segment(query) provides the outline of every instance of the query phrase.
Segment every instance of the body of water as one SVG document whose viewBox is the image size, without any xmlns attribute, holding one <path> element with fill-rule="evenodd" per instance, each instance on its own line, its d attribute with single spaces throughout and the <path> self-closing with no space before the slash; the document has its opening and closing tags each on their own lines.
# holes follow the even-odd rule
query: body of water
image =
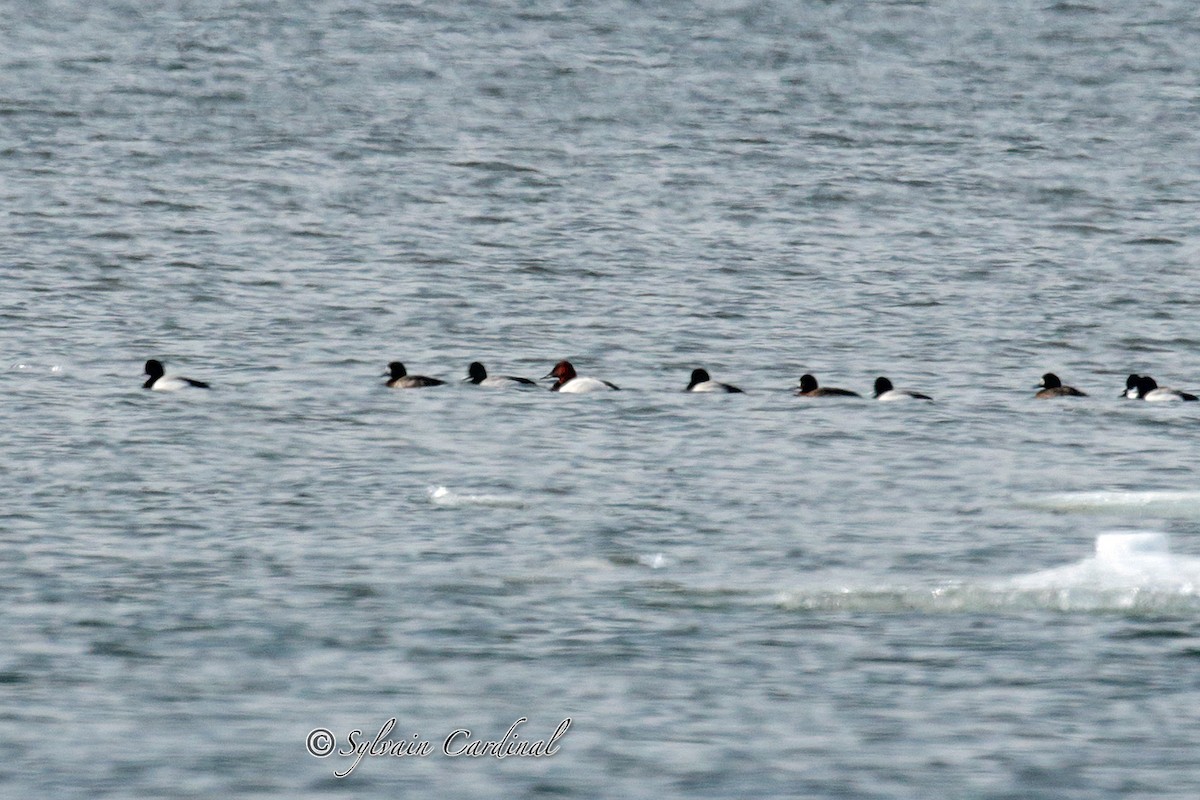
<svg viewBox="0 0 1200 800">
<path fill-rule="evenodd" d="M 1195 392 L 1200 386 L 1200 145 L 1200 23 L 1192 3 L 774 2 L 107 2 L 9 2 L 0 29 L 0 430 L 0 796 L 57 798 L 414 797 L 1194 798 L 1200 794 L 1200 567 L 1199 404 L 1121 400 L 1129 372 Z M 622 388 L 602 396 L 485 390 L 458 382 L 475 359 L 496 373 L 540 378 L 561 358 Z M 802 373 L 868 395 L 876 375 L 933 395 L 933 404 L 795 398 Z M 470 757 L 469 743 L 501 740 L 515 723 L 518 741 L 555 740 L 551 757 Z M 431 743 L 428 756 L 342 756 L 395 719 L 390 741 Z M 146 358 L 214 386 L 172 394 L 141 389 Z M 388 391 L 380 374 L 391 360 L 452 384 L 418 391 Z M 693 367 L 746 389 L 742 395 L 683 394 Z M 1035 383 L 1052 371 L 1089 397 L 1035 402 Z"/>
</svg>

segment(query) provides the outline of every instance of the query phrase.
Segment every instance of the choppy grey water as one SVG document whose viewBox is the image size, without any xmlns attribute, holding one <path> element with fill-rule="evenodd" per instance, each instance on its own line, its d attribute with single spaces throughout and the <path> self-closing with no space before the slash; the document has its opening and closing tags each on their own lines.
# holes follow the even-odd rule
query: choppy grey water
<svg viewBox="0 0 1200 800">
<path fill-rule="evenodd" d="M 544 2 L 6 3 L 0 31 L 1 371 L 0 794 L 7 797 L 360 797 L 364 796 L 1189 798 L 1200 795 L 1199 404 L 1149 404 L 1117 399 L 1128 372 L 1200 389 L 1198 259 L 1200 27 L 1193 3 Z M 623 388 L 608 396 L 485 392 L 461 385 L 394 393 L 377 376 L 389 360 L 456 382 L 476 358 L 496 372 L 540 377 L 561 357 Z M 867 394 L 877 374 L 936 396 L 933 405 L 805 402 L 789 393 L 802 372 Z M 497 740 L 521 717 L 516 737 L 532 743 L 572 720 L 549 758 L 448 756 L 442 745 Z M 306 750 L 373 735 L 394 717 L 393 741 L 430 741 L 430 756 L 355 759 Z M 152 356 L 215 387 L 211 392 L 145 393 L 140 368 Z M 1170 552 L 1094 551 L 1096 537 L 1125 529 L 1170 536 Z M 1032 386 L 1049 370 L 1091 395 L 1073 402 L 1035 403 Z M 748 390 L 735 396 L 681 394 L 694 366 Z"/>
</svg>

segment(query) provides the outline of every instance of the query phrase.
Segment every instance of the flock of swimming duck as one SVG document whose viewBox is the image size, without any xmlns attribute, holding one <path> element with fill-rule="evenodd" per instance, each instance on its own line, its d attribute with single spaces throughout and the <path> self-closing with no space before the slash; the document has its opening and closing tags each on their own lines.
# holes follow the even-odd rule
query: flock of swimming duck
<svg viewBox="0 0 1200 800">
<path fill-rule="evenodd" d="M 570 361 L 562 360 L 543 379 L 556 378 L 549 390 L 567 393 L 582 393 L 619 390 L 618 386 L 606 380 L 578 375 Z M 1119 396 L 1153 402 L 1168 401 L 1196 401 L 1198 396 L 1167 387 L 1159 387 L 1153 377 L 1133 374 L 1127 378 L 1125 391 Z M 209 383 L 184 377 L 166 375 L 163 363 L 152 358 L 145 363 L 146 380 L 143 389 L 170 391 L 187 388 L 210 389 Z M 483 364 L 472 361 L 463 382 L 490 388 L 519 387 L 539 387 L 535 381 L 524 377 L 504 376 L 489 376 Z M 383 375 L 387 377 L 386 386 L 395 389 L 411 389 L 444 385 L 446 381 L 421 375 L 409 375 L 403 362 L 391 362 Z M 887 377 L 878 377 L 874 383 L 873 398 L 880 401 L 918 400 L 931 402 L 932 396 L 905 389 L 896 389 Z M 812 374 L 804 374 L 793 394 L 804 397 L 863 397 L 856 392 L 840 388 L 820 386 Z M 1037 387 L 1036 399 L 1049 399 L 1066 397 L 1086 397 L 1085 393 L 1073 387 L 1064 385 L 1055 373 L 1045 373 Z M 713 380 L 707 371 L 698 367 L 692 373 L 685 391 L 712 393 L 742 393 L 741 388 Z"/>
</svg>

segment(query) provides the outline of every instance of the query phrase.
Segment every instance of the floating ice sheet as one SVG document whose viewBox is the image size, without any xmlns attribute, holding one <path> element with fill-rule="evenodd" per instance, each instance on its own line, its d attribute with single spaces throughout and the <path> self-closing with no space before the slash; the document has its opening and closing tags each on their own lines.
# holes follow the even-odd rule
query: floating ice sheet
<svg viewBox="0 0 1200 800">
<path fill-rule="evenodd" d="M 788 609 L 882 612 L 1015 612 L 1035 610 L 1154 613 L 1194 613 L 1200 609 L 1200 557 L 1171 554 L 1165 533 L 1140 531 L 1112 531 L 1097 536 L 1094 554 L 1077 562 L 1013 577 L 980 581 L 954 581 L 931 587 L 871 586 L 785 592 L 778 597 L 779 604 Z"/>
<path fill-rule="evenodd" d="M 1026 506 L 1053 511 L 1101 514 L 1120 516 L 1200 518 L 1200 491 L 1123 491 L 1105 490 L 1055 493 L 1035 497 L 1023 502 Z"/>
</svg>

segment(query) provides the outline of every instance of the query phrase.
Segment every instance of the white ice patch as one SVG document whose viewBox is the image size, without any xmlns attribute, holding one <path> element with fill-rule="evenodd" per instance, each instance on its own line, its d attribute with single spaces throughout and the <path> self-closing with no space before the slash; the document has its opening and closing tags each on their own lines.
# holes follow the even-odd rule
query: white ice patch
<svg viewBox="0 0 1200 800">
<path fill-rule="evenodd" d="M 64 367 L 59 364 L 31 363 L 26 362 L 19 362 L 11 365 L 10 370 L 18 372 L 28 372 L 40 374 L 44 373 L 57 375 L 64 373 Z"/>
<path fill-rule="evenodd" d="M 1186 518 L 1200 518 L 1200 491 L 1090 491 L 1055 493 L 1032 498 L 1024 504 L 1036 508 L 1053 511 L 1101 514 L 1120 516 L 1148 516 Z"/>
<path fill-rule="evenodd" d="M 652 554 L 638 556 L 638 563 L 656 570 L 669 566 L 669 560 L 665 557 L 663 553 L 656 553 Z"/>
<path fill-rule="evenodd" d="M 1140 593 L 1182 597 L 1195 596 L 1200 585 L 1200 558 L 1172 555 L 1169 550 L 1167 535 L 1156 532 L 1110 532 L 1097 536 L 1094 556 L 1075 563 L 1016 577 L 1001 583 L 1001 588 L 1007 587 L 1028 591 L 1076 592 L 1083 596 L 1096 595 L 1125 596 L 1125 604 L 1132 605 Z"/>
<path fill-rule="evenodd" d="M 427 489 L 428 499 L 432 504 L 445 507 L 479 506 L 486 507 L 518 508 L 524 506 L 525 502 L 519 497 L 508 495 L 484 494 L 474 494 L 452 490 L 444 486 L 432 486 Z"/>
</svg>

